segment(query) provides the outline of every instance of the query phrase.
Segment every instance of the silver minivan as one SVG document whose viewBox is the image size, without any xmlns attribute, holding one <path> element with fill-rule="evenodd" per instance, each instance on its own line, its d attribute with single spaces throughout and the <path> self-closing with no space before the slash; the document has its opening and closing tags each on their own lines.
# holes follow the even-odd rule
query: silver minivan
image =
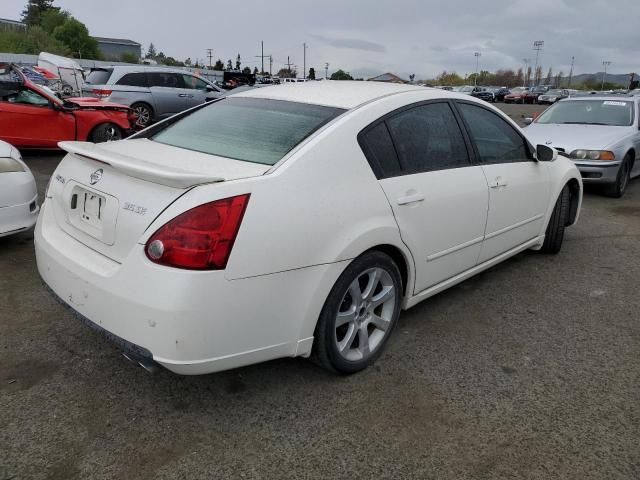
<svg viewBox="0 0 640 480">
<path fill-rule="evenodd" d="M 202 78 L 184 70 L 145 66 L 113 66 L 107 67 L 93 68 L 85 80 L 82 90 L 83 95 L 102 98 L 113 102 L 129 106 L 138 114 L 138 125 L 144 127 L 187 109 L 218 97 L 224 92 L 212 83 Z"/>
</svg>

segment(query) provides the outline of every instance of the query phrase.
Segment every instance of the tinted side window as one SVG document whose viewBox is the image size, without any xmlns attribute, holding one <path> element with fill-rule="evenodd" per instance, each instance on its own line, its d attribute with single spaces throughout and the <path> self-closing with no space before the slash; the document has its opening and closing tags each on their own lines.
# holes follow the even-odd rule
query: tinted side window
<svg viewBox="0 0 640 480">
<path fill-rule="evenodd" d="M 465 120 L 470 134 L 476 145 L 481 163 L 506 163 L 530 160 L 529 150 L 524 140 L 513 127 L 497 115 L 481 107 L 463 103 L 459 103 L 458 107 Z"/>
<path fill-rule="evenodd" d="M 379 124 L 365 131 L 360 135 L 359 140 L 361 146 L 372 168 L 378 179 L 396 176 L 401 174 L 401 170 L 397 155 L 390 135 L 385 122 L 380 122 Z"/>
<path fill-rule="evenodd" d="M 117 85 L 121 85 L 141 87 L 147 87 L 147 83 L 146 74 L 141 72 L 142 73 L 132 73 L 126 74 L 120 79 L 116 83 Z"/>
<path fill-rule="evenodd" d="M 469 158 L 464 139 L 454 115 L 448 103 L 436 103 L 419 106 L 402 112 L 387 120 L 388 127 L 392 137 L 403 169 L 407 173 L 413 173 L 469 166 Z"/>
<path fill-rule="evenodd" d="M 149 86 L 154 87 L 177 88 L 186 88 L 184 82 L 182 75 L 174 73 L 166 72 L 151 72 L 147 74 L 149 82 Z"/>
</svg>

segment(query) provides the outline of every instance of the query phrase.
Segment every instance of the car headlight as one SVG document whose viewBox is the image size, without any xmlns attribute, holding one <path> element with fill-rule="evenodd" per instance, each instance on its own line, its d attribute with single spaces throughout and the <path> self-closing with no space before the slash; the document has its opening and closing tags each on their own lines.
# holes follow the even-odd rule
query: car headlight
<svg viewBox="0 0 640 480">
<path fill-rule="evenodd" d="M 22 164 L 17 160 L 13 158 L 3 157 L 5 158 L 0 158 L 0 173 L 19 172 L 24 172 L 25 170 Z"/>
<path fill-rule="evenodd" d="M 578 149 L 571 152 L 570 157 L 575 159 L 588 160 L 595 160 L 610 161 L 615 160 L 615 156 L 613 152 L 609 151 L 591 150 Z"/>
</svg>

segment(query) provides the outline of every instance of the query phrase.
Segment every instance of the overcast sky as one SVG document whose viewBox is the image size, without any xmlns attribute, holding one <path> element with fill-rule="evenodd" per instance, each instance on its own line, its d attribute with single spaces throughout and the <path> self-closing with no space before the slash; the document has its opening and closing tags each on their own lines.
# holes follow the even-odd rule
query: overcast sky
<svg viewBox="0 0 640 480">
<path fill-rule="evenodd" d="M 341 68 L 359 77 L 390 71 L 405 77 L 414 72 L 417 79 L 433 77 L 444 69 L 464 75 L 475 72 L 475 51 L 481 52 L 480 68 L 490 70 L 523 66 L 523 58 L 531 58 L 534 63 L 533 40 L 545 40 L 540 61 L 546 74 L 548 67 L 568 73 L 572 56 L 576 56 L 574 73 L 590 73 L 602 71 L 602 60 L 612 61 L 609 71 L 614 73 L 640 72 L 640 0 L 316 0 L 312 1 L 254 0 L 229 1 L 199 0 L 56 0 L 55 4 L 67 10 L 87 25 L 92 35 L 133 39 L 142 44 L 145 50 L 151 41 L 167 55 L 178 58 L 205 59 L 207 48 L 213 48 L 214 58 L 234 59 L 239 52 L 245 65 L 260 67 L 260 41 L 264 40 L 266 54 L 273 54 L 274 72 L 283 67 L 289 54 L 292 63 L 303 69 L 303 42 L 307 42 L 307 69 L 311 66 L 324 73 L 324 62 L 330 63 L 329 72 Z M 26 0 L 0 0 L 0 17 L 18 19 Z"/>
</svg>

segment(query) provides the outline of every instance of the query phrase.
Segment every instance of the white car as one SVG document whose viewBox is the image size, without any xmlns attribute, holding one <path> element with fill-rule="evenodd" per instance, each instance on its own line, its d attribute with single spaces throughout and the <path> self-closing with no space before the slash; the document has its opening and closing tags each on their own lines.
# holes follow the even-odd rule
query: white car
<svg viewBox="0 0 640 480">
<path fill-rule="evenodd" d="M 576 222 L 582 198 L 582 183 L 576 166 L 547 146 L 532 147 L 516 124 L 493 107 L 466 95 L 419 87 L 367 82 L 326 81 L 261 88 L 227 97 L 164 121 L 127 140 L 102 144 L 67 142 L 60 144 L 68 153 L 54 173 L 35 233 L 38 270 L 50 289 L 89 324 L 108 334 L 145 366 L 156 362 L 179 374 L 204 374 L 286 356 L 312 356 L 323 367 L 346 374 L 363 369 L 380 355 L 401 311 L 526 249 L 559 252 L 565 227 Z"/>
<path fill-rule="evenodd" d="M 35 225 L 39 210 L 37 192 L 35 180 L 27 165 L 23 162 L 19 152 L 14 146 L 0 140 L 0 237 L 9 235 L 30 229 Z"/>
</svg>

